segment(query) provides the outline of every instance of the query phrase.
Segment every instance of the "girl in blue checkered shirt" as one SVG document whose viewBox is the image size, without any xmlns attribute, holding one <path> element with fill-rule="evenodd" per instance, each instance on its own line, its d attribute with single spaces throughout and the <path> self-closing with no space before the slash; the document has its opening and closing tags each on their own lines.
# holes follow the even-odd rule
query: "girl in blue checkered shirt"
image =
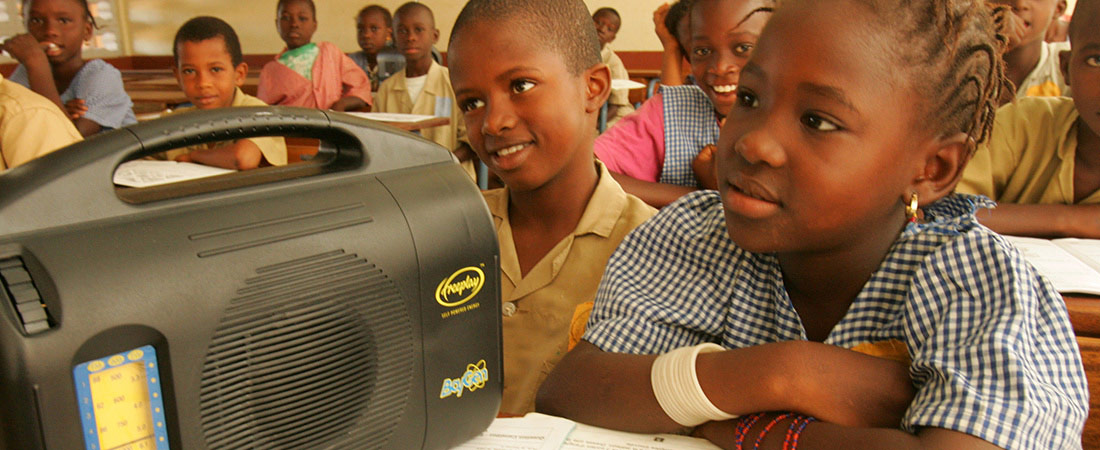
<svg viewBox="0 0 1100 450">
<path fill-rule="evenodd" d="M 994 29 L 1005 13 L 978 0 L 789 0 L 777 9 L 742 72 L 736 102 L 722 130 L 717 150 L 719 191 L 693 193 L 672 204 L 626 238 L 608 264 L 583 341 L 557 365 L 539 391 L 538 410 L 601 426 L 641 432 L 670 432 L 689 429 L 725 448 L 1081 448 L 1080 435 L 1088 410 L 1088 392 L 1077 346 L 1061 297 L 1004 239 L 976 222 L 974 211 L 991 204 L 985 198 L 953 194 L 954 187 L 976 144 L 987 137 L 999 97 L 1008 90 L 999 56 L 1005 40 Z"/>
</svg>

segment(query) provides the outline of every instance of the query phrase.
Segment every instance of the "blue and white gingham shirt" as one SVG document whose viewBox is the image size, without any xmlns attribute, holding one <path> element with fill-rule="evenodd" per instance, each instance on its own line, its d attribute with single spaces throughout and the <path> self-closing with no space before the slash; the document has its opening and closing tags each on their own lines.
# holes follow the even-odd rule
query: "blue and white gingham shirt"
<svg viewBox="0 0 1100 450">
<path fill-rule="evenodd" d="M 958 430 L 1005 448 L 1079 448 L 1083 424 L 1088 412 L 1088 390 L 1078 349 L 1061 296 L 1003 238 L 975 222 L 975 209 L 991 205 L 984 197 L 953 195 L 925 208 L 927 223 L 909 224 L 825 342 L 845 348 L 894 339 L 906 343 L 911 360 L 910 375 L 918 391 L 900 426 L 910 433 L 927 426 Z M 739 248 L 727 236 L 720 197 L 713 191 L 699 191 L 682 198 L 628 235 L 609 261 L 584 338 L 605 351 L 652 354 L 709 341 L 734 349 L 778 341 L 807 339 L 799 318 L 785 290 L 779 265 L 774 255 L 750 253 Z"/>
</svg>

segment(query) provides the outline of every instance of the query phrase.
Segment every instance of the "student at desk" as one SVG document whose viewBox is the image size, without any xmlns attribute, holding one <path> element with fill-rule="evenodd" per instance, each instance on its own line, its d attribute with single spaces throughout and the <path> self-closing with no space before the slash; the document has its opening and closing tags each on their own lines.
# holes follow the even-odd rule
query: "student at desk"
<svg viewBox="0 0 1100 450">
<path fill-rule="evenodd" d="M 1062 298 L 1004 238 L 977 223 L 973 212 L 988 201 L 952 192 L 973 147 L 987 137 L 1001 89 L 1007 86 L 998 54 L 1002 40 L 995 27 L 1007 12 L 1001 7 L 993 13 L 983 0 L 787 0 L 775 11 L 741 77 L 737 101 L 725 122 L 717 149 L 720 191 L 702 191 L 685 196 L 628 235 L 609 262 L 582 342 L 561 360 L 540 389 L 537 410 L 598 426 L 638 432 L 669 432 L 689 428 L 724 448 L 1080 449 L 1082 427 L 1089 410 L 1087 382 Z"/>
<path fill-rule="evenodd" d="M 503 313 L 504 390 L 500 413 L 517 416 L 532 411 L 537 386 L 566 350 L 567 332 L 576 305 L 592 299 L 607 259 L 627 233 L 654 214 L 655 210 L 621 189 L 604 166 L 594 160 L 592 150 L 597 114 L 610 93 L 610 71 L 600 62 L 598 40 L 582 0 L 473 0 L 459 14 L 451 34 L 449 55 L 453 85 L 477 154 L 507 187 L 483 192 L 500 240 Z"/>
<path fill-rule="evenodd" d="M 1070 22 L 1071 50 L 1061 54 L 1062 67 L 1067 85 L 1072 84 L 1072 97 L 1026 97 L 1004 106 L 998 112 L 989 143 L 977 150 L 959 185 L 959 192 L 985 195 L 999 202 L 998 208 L 978 214 L 982 223 L 1000 233 L 1041 237 L 1061 237 L 1100 238 L 1100 0 L 1078 0 L 1074 20 Z"/>
<path fill-rule="evenodd" d="M 191 19 L 178 30 L 174 40 L 175 73 L 181 88 L 197 110 L 242 106 L 267 106 L 264 102 L 241 91 L 240 87 L 249 69 L 244 61 L 238 37 L 232 27 L 222 20 L 214 17 L 204 16 Z M 264 164 L 273 165 L 285 165 L 287 161 L 287 151 L 283 137 L 256 137 L 227 142 L 205 144 L 197 147 L 168 151 L 161 157 L 237 170 L 254 169 Z M 175 112 L 185 111 L 193 108 L 181 108 Z"/>
<path fill-rule="evenodd" d="M 432 50 L 439 37 L 439 31 L 436 27 L 432 11 L 422 3 L 409 2 L 402 5 L 394 12 L 395 36 L 397 49 L 404 54 L 406 61 L 405 70 L 383 81 L 377 93 L 375 111 L 391 113 L 419 114 L 450 118 L 450 124 L 419 130 L 422 136 L 454 152 L 473 181 L 477 179 L 473 160 L 474 155 L 468 143 L 466 126 L 462 118 L 462 112 L 455 104 L 455 93 L 452 87 L 448 68 L 438 64 L 432 57 Z"/>
<path fill-rule="evenodd" d="M 713 189 L 716 184 L 713 159 L 713 148 L 718 136 L 719 125 L 735 102 L 736 88 L 742 67 L 752 52 L 759 34 L 770 16 L 775 0 L 698 0 L 691 3 L 690 9 L 693 50 L 690 59 L 696 85 L 663 86 L 658 94 L 647 100 L 638 111 L 624 118 L 597 138 L 595 144 L 595 155 L 608 166 L 624 189 L 656 207 L 662 207 L 689 193 L 702 188 Z"/>
</svg>

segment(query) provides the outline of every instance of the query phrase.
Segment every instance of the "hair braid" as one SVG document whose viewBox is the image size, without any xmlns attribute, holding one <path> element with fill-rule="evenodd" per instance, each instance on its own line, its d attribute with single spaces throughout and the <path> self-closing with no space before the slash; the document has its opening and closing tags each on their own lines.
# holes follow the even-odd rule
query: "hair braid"
<svg viewBox="0 0 1100 450">
<path fill-rule="evenodd" d="M 994 114 L 1004 95 L 1011 95 L 1013 89 L 1004 72 L 1004 63 L 1001 56 L 1008 40 L 1002 31 L 1007 9 L 1003 7 L 990 8 L 983 0 L 864 0 L 866 4 L 883 19 L 881 26 L 896 30 L 895 61 L 919 96 L 926 99 L 923 113 L 930 130 L 942 135 L 964 132 L 976 143 L 982 143 L 988 136 L 993 124 Z"/>
</svg>

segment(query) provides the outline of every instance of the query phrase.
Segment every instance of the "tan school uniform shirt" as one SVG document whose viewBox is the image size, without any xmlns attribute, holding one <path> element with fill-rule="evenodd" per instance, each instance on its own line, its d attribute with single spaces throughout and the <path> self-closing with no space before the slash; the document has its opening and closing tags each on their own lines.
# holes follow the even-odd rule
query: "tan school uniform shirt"
<svg viewBox="0 0 1100 450">
<path fill-rule="evenodd" d="M 571 319 L 577 305 L 593 300 L 607 261 L 627 233 L 656 213 L 655 209 L 635 197 L 624 192 L 605 167 L 597 161 L 599 181 L 574 232 L 559 242 L 523 277 L 521 273 L 508 217 L 509 192 L 507 187 L 483 192 L 492 215 L 500 244 L 503 327 L 504 388 L 500 414 L 521 415 L 534 410 L 535 393 L 548 373 L 565 354 L 567 346 Z"/>
<path fill-rule="evenodd" d="M 284 137 L 272 136 L 274 137 L 261 137 L 247 138 L 259 148 L 265 160 L 273 166 L 287 165 L 287 152 Z M 237 87 L 231 107 L 252 106 L 269 106 L 264 102 L 256 97 L 244 93 L 241 89 Z M 212 148 L 226 143 L 224 142 L 213 142 L 181 149 L 175 149 L 162 153 L 163 157 L 158 155 L 158 159 L 172 160 L 179 155 L 189 153 L 200 148 Z M 197 109 L 193 107 L 183 107 L 174 112 L 183 112 Z"/>
<path fill-rule="evenodd" d="M 1003 106 L 997 111 L 994 126 L 988 142 L 979 147 L 966 167 L 957 188 L 957 192 L 984 195 L 998 202 L 1028 204 L 1074 204 L 1074 166 L 1077 141 L 1078 114 L 1072 99 L 1067 97 L 1028 97 Z M 1100 191 L 1096 191 L 1077 204 L 1100 204 Z"/>
<path fill-rule="evenodd" d="M 63 147 L 82 140 L 82 137 L 73 124 L 59 107 L 44 97 L 18 84 L 5 79 L 0 75 L 0 170 L 14 167 Z"/>
<path fill-rule="evenodd" d="M 416 114 L 450 118 L 450 125 L 431 127 L 419 130 L 422 136 L 452 151 L 459 147 L 460 143 L 468 143 L 464 119 L 461 111 L 456 104 L 455 95 L 449 77 L 449 70 L 433 61 L 428 71 L 422 91 L 416 99 L 411 99 L 407 84 L 405 71 L 401 71 L 382 82 L 375 96 L 373 111 L 391 113 Z M 476 180 L 476 172 L 472 161 L 466 161 L 461 164 L 472 179 Z"/>
</svg>

